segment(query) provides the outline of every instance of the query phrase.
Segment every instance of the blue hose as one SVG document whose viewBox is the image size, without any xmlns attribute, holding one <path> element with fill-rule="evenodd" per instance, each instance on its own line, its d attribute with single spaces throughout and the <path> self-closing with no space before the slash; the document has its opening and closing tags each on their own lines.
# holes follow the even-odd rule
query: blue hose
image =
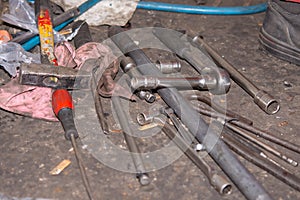
<svg viewBox="0 0 300 200">
<path fill-rule="evenodd" d="M 185 13 L 189 14 L 212 15 L 240 15 L 253 14 L 263 12 L 267 9 L 267 4 L 265 3 L 249 6 L 226 7 L 203 6 L 196 6 L 180 4 L 175 4 L 156 2 L 150 2 L 142 1 L 142 0 L 138 2 L 137 8 L 140 9 L 150 10 L 163 11 L 170 12 Z M 88 9 L 100 1 L 98 0 L 91 0 L 84 3 L 85 5 L 82 4 L 82 12 L 84 12 Z M 28 2 L 34 3 L 34 0 L 28 0 Z"/>
<path fill-rule="evenodd" d="M 267 5 L 268 4 L 264 3 L 250 6 L 226 7 L 219 7 L 201 6 L 197 6 L 178 4 L 173 4 L 157 2 L 151 2 L 139 1 L 137 7 L 139 9 L 151 10 L 162 11 L 171 12 L 184 13 L 191 14 L 212 15 L 240 15 L 253 14 L 266 11 Z"/>
<path fill-rule="evenodd" d="M 266 11 L 267 5 L 268 4 L 264 3 L 250 6 L 226 7 L 221 7 L 199 6 L 195 6 L 179 4 L 173 4 L 157 2 L 152 2 L 138 1 L 137 9 L 153 10 L 160 11 L 172 12 L 181 13 L 191 14 L 212 15 L 240 15 L 253 14 Z M 85 12 L 96 4 L 102 0 L 88 0 L 78 7 L 80 14 Z M 31 50 L 35 46 L 39 44 L 39 36 L 35 36 L 21 46 L 27 51 Z M 65 22 L 54 28 L 57 32 L 73 21 L 77 16 L 72 19 Z M 28 2 L 34 3 L 34 0 L 28 0 Z"/>
</svg>

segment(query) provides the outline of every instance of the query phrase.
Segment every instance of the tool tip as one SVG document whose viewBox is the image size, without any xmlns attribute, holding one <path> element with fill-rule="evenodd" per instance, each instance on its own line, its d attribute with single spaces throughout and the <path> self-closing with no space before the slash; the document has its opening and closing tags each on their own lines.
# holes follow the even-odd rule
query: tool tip
<svg viewBox="0 0 300 200">
<path fill-rule="evenodd" d="M 142 186 L 145 186 L 150 184 L 150 179 L 148 174 L 144 173 L 140 174 L 138 176 L 139 181 Z"/>
</svg>

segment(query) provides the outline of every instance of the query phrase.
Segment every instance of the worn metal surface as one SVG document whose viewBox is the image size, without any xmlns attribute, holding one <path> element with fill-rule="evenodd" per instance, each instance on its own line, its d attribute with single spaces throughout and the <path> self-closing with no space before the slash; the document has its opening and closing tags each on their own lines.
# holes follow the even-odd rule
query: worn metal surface
<svg viewBox="0 0 300 200">
<path fill-rule="evenodd" d="M 300 111 L 300 67 L 280 60 L 260 50 L 258 40 L 258 33 L 264 17 L 264 13 L 248 16 L 199 16 L 139 10 L 134 15 L 131 23 L 133 28 L 149 27 L 159 22 L 168 28 L 185 30 L 203 35 L 206 41 L 248 78 L 262 89 L 272 93 L 274 97 L 280 101 L 281 110 L 274 115 L 267 115 L 257 107 L 249 96 L 238 85 L 233 84 L 226 97 L 227 107 L 231 110 L 252 120 L 254 125 L 288 141 L 295 143 L 300 143 L 299 131 Z M 48 122 L 20 116 L 0 110 L 1 133 L 0 138 L 0 172 L 1 176 L 0 189 L 0 196 L 29 197 L 51 199 L 86 199 L 84 188 L 79 178 L 80 174 L 73 153 L 69 151 L 70 145 L 64 141 L 63 130 L 59 123 Z M 202 199 L 207 200 L 220 199 L 219 195 L 210 185 L 207 179 L 189 159 L 183 156 L 168 166 L 150 173 L 152 181 L 149 186 L 141 187 L 134 174 L 117 171 L 104 165 L 89 154 L 85 146 L 81 146 L 88 176 L 90 177 L 91 187 L 97 199 Z M 300 193 L 274 177 L 245 160 L 241 160 L 269 192 L 274 199 L 300 199 Z M 166 140 L 165 134 L 157 134 L 152 137 L 140 138 L 136 141 L 143 151 L 147 151 L 152 148 L 160 147 Z M 70 159 L 73 163 L 58 176 L 49 175 L 50 170 L 64 159 Z M 107 34 L 107 27 L 92 27 L 91 30 L 94 41 L 103 41 Z M 107 136 L 122 149 L 126 146 L 121 134 L 116 131 Z M 234 186 L 232 194 L 221 198 L 225 199 L 240 199 L 244 198 Z M 155 61 L 164 56 L 162 52 L 147 51 L 148 55 Z M 299 167 L 295 168 L 283 163 L 284 167 L 290 170 L 296 175 L 300 175 Z M 106 118 L 112 118 L 112 114 L 108 112 L 111 105 L 105 101 L 106 112 Z M 225 0 L 221 5 L 235 5 L 240 2 Z M 287 150 L 285 153 L 294 157 L 299 161 L 300 155 Z M 136 104 L 132 107 L 137 110 L 145 109 L 145 104 Z M 7 75 L 1 71 L 1 84 L 8 80 Z M 110 129 L 119 129 L 118 125 L 112 122 Z M 195 4 L 194 0 L 184 0 L 185 4 Z M 179 0 L 173 0 L 167 2 L 184 3 Z M 183 63 L 183 72 L 187 64 Z M 281 149 L 278 145 L 274 147 Z M 204 158 L 210 161 L 209 157 Z"/>
<path fill-rule="evenodd" d="M 54 88 L 77 89 L 87 89 L 90 85 L 91 73 L 80 71 L 80 73 L 72 68 L 63 67 L 59 66 L 53 66 L 49 64 L 35 64 L 22 64 L 20 69 L 20 73 L 19 80 L 20 84 Z"/>
</svg>

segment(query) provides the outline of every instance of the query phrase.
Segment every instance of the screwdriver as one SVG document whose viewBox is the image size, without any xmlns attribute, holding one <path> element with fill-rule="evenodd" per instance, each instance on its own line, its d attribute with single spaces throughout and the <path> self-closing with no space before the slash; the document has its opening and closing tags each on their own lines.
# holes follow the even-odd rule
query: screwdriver
<svg viewBox="0 0 300 200">
<path fill-rule="evenodd" d="M 93 200 L 90 186 L 82 160 L 79 154 L 78 148 L 77 147 L 76 140 L 79 136 L 74 122 L 73 114 L 73 110 L 74 106 L 72 100 L 72 98 L 70 94 L 67 90 L 63 89 L 58 89 L 53 92 L 52 97 L 52 107 L 54 112 L 61 123 L 63 127 L 65 133 L 65 137 L 66 139 L 71 141 L 75 154 L 76 159 L 79 167 L 82 179 L 83 182 L 87 193 L 90 200 Z"/>
<path fill-rule="evenodd" d="M 65 132 L 66 139 L 71 141 L 75 154 L 76 159 L 80 170 L 82 180 L 87 193 L 89 199 L 93 199 L 90 187 L 82 160 L 79 154 L 76 143 L 75 139 L 78 138 L 78 134 L 77 130 L 75 126 L 73 115 L 73 105 L 72 98 L 69 92 L 65 89 L 57 89 L 52 94 L 52 107 L 55 114 L 57 116 L 61 123 Z M 54 37 L 50 7 L 50 0 L 35 0 L 35 13 L 39 32 L 40 40 L 41 46 L 40 44 L 41 60 L 42 63 L 49 63 L 57 66 L 57 62 L 56 58 L 54 54 Z M 50 80 L 54 82 L 58 81 L 55 77 Z"/>
</svg>

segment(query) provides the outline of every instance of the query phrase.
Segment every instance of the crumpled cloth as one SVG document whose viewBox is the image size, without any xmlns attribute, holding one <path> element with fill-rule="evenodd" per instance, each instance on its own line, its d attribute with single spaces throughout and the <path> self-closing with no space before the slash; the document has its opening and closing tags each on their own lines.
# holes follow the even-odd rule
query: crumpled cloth
<svg viewBox="0 0 300 200">
<path fill-rule="evenodd" d="M 27 116 L 34 118 L 45 119 L 45 120 L 58 121 L 54 114 L 52 109 L 51 102 L 52 90 L 49 88 L 36 87 L 34 86 L 20 85 L 18 81 L 18 77 L 11 80 L 11 81 L 0 88 L 0 107 L 8 111 Z"/>
<path fill-rule="evenodd" d="M 124 26 L 131 18 L 136 9 L 139 0 L 102 0 L 86 12 L 79 16 L 78 20 L 85 20 L 88 24 L 92 26 L 107 25 L 111 25 Z M 66 10 L 72 8 L 81 4 L 87 0 L 51 0 L 61 6 L 65 8 Z"/>
<path fill-rule="evenodd" d="M 99 81 L 97 89 L 99 94 L 104 97 L 110 97 L 113 95 L 124 97 L 128 99 L 135 100 L 135 99 L 131 92 L 127 89 L 116 83 L 115 83 L 114 79 L 119 71 L 119 63 L 116 57 L 112 53 L 110 49 L 100 43 L 92 42 L 87 43 L 76 50 L 74 48 L 70 43 L 65 42 L 56 47 L 55 54 L 58 61 L 58 65 L 81 69 L 89 72 L 93 69 L 86 69 L 90 66 L 85 66 L 84 64 L 87 59 L 100 59 L 101 61 L 100 72 L 103 72 Z"/>
<path fill-rule="evenodd" d="M 13 78 L 10 82 L 0 87 L 0 107 L 8 111 L 27 116 L 35 118 L 48 120 L 53 121 L 58 121 L 55 115 L 53 112 L 51 103 L 52 93 L 52 89 L 48 88 L 31 86 L 21 85 L 18 82 L 18 78 Z M 58 65 L 62 66 L 71 67 L 75 69 L 80 69 L 84 64 L 87 59 L 94 58 L 100 59 L 101 66 L 110 66 L 111 63 L 116 63 L 117 61 L 116 57 L 112 53 L 110 49 L 106 46 L 99 43 L 91 42 L 87 43 L 76 50 L 71 44 L 67 42 L 63 42 L 55 48 L 55 54 L 57 58 Z"/>
</svg>

